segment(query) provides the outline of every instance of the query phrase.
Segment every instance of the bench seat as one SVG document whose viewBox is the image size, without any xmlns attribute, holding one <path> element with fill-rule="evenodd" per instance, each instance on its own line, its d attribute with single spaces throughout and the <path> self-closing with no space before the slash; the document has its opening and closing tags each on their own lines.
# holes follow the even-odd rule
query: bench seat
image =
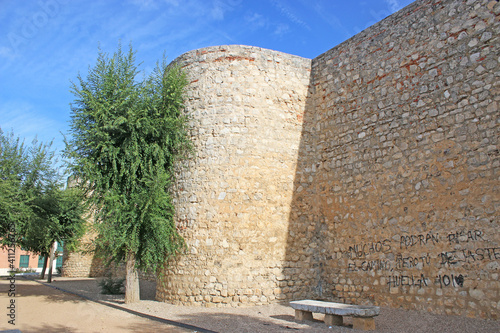
<svg viewBox="0 0 500 333">
<path fill-rule="evenodd" d="M 353 316 L 353 328 L 364 330 L 374 330 L 375 326 L 374 317 L 380 314 L 380 308 L 376 306 L 370 306 L 352 305 L 340 303 L 329 302 L 310 300 L 290 301 L 290 306 L 295 309 L 295 319 L 302 321 L 303 320 L 313 320 L 312 313 L 321 313 L 325 314 L 325 323 L 328 325 L 343 325 L 343 316 Z"/>
</svg>

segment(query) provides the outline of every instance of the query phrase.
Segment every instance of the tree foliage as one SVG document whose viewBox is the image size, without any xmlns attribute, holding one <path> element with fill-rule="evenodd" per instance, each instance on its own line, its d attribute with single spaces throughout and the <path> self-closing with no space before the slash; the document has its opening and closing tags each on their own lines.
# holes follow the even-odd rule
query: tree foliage
<svg viewBox="0 0 500 333">
<path fill-rule="evenodd" d="M 81 204 L 82 196 L 77 189 L 63 189 L 62 178 L 55 166 L 55 152 L 51 149 L 52 143 L 45 143 L 34 140 L 29 147 L 11 132 L 5 135 L 0 128 L 0 233 L 3 245 L 17 245 L 35 253 L 48 255 L 54 241 L 65 242 L 69 245 L 77 242 L 84 232 L 83 208 Z M 13 225 L 15 229 L 14 237 L 7 237 Z M 9 244 L 13 239 L 16 244 Z"/>
<path fill-rule="evenodd" d="M 36 197 L 30 202 L 30 206 L 33 213 L 31 218 L 27 220 L 23 229 L 21 244 L 23 248 L 46 256 L 49 255 L 52 244 L 56 241 L 60 243 L 64 242 L 68 250 L 75 249 L 79 242 L 85 231 L 85 220 L 81 217 L 86 213 L 82 204 L 83 198 L 81 191 L 75 188 L 55 188 L 50 191 Z"/>
<path fill-rule="evenodd" d="M 174 220 L 174 209 L 169 187 L 174 179 L 174 166 L 179 158 L 184 157 L 191 147 L 187 129 L 186 117 L 181 114 L 183 106 L 183 92 L 186 85 L 186 77 L 178 67 L 168 67 L 165 58 L 157 64 L 153 72 L 142 80 L 138 80 L 139 69 L 135 62 L 135 53 L 131 46 L 126 53 L 119 47 L 112 57 L 100 51 L 96 65 L 90 69 L 86 79 L 78 75 L 77 82 L 71 86 L 75 98 L 72 108 L 71 129 L 65 152 L 72 161 L 71 169 L 86 192 L 88 202 L 92 206 L 98 232 L 97 245 L 109 256 L 118 261 L 122 260 L 130 253 L 135 254 L 137 268 L 156 268 L 184 248 L 184 241 L 177 231 Z"/>
<path fill-rule="evenodd" d="M 50 150 L 52 143 L 47 144 L 34 140 L 30 146 L 26 146 L 24 142 L 19 137 L 15 137 L 14 132 L 4 133 L 0 128 L 0 230 L 2 237 L 7 234 L 10 226 L 15 225 L 16 229 L 17 242 L 22 239 L 22 231 L 26 224 L 33 215 L 31 204 L 34 198 L 51 190 L 58 185 L 58 179 L 57 172 L 53 166 L 54 152 Z M 5 244 L 6 237 L 3 238 Z"/>
</svg>

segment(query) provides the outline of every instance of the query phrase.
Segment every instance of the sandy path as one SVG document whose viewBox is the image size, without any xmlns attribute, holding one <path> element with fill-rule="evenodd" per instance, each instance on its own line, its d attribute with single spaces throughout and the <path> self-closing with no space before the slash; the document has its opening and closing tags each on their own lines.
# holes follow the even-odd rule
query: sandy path
<svg viewBox="0 0 500 333">
<path fill-rule="evenodd" d="M 9 282 L 2 278 L 0 285 L 0 330 L 7 330 L 18 329 L 24 333 L 37 332 L 168 332 L 192 332 L 192 330 L 186 330 L 138 317 L 132 314 L 103 305 L 45 286 L 33 281 L 29 281 L 22 278 L 16 278 L 15 317 L 15 326 L 8 323 L 7 308 L 11 299 L 8 295 Z"/>
</svg>

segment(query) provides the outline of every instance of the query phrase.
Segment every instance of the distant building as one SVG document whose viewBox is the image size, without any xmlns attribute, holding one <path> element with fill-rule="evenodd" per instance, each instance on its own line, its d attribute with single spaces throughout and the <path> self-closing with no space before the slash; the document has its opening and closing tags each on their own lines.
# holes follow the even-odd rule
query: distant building
<svg viewBox="0 0 500 333">
<path fill-rule="evenodd" d="M 21 271 L 34 271 L 38 273 L 42 272 L 44 261 L 43 256 L 30 252 L 25 250 L 20 247 L 16 247 L 15 252 L 15 260 L 14 267 Z M 5 276 L 10 274 L 10 268 L 9 257 L 7 248 L 0 248 L 0 276 Z M 63 257 L 63 244 L 58 244 L 56 252 L 58 255 L 55 261 L 55 264 L 53 268 L 53 273 L 56 273 L 58 268 L 62 267 Z M 47 272 L 48 270 L 48 265 L 47 266 Z"/>
</svg>

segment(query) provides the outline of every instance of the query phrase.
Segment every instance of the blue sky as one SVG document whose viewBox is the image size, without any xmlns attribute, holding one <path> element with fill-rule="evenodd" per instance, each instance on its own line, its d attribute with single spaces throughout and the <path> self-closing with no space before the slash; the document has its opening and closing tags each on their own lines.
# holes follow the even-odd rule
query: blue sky
<svg viewBox="0 0 500 333">
<path fill-rule="evenodd" d="M 54 149 L 63 149 L 62 133 L 68 133 L 70 117 L 70 104 L 74 97 L 69 91 L 71 80 L 75 80 L 79 72 L 84 77 L 89 66 L 94 66 L 99 45 L 105 52 L 114 53 L 120 40 L 125 47 L 131 42 L 137 53 L 137 60 L 143 62 L 142 69 L 148 72 L 164 54 L 171 60 L 190 50 L 216 45 L 241 44 L 263 47 L 309 58 L 313 58 L 330 49 L 371 25 L 409 4 L 411 0 L 170 0 L 0 0 L 0 126 L 4 132 L 12 130 L 29 142 L 36 136 L 46 142 L 54 139 Z"/>
</svg>

